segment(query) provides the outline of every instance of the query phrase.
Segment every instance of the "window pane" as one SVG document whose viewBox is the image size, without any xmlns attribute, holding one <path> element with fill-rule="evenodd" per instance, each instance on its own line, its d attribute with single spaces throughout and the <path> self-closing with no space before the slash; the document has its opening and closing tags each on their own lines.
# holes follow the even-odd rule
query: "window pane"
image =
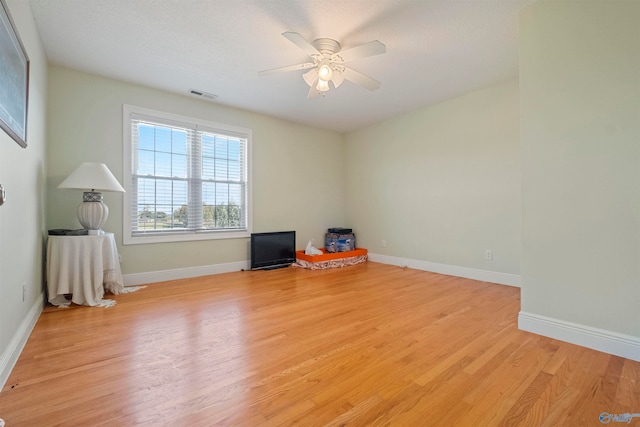
<svg viewBox="0 0 640 427">
<path fill-rule="evenodd" d="M 242 205 L 242 185 L 238 184 L 230 184 L 229 187 L 229 201 L 234 203 L 239 206 Z"/>
<path fill-rule="evenodd" d="M 218 159 L 225 159 L 225 161 L 228 157 L 227 144 L 227 138 L 219 136 L 217 136 L 215 140 L 215 157 Z"/>
<path fill-rule="evenodd" d="M 160 176 L 171 177 L 171 153 L 156 152 L 155 157 L 155 175 Z"/>
<path fill-rule="evenodd" d="M 240 147 L 240 141 L 236 139 L 229 141 L 228 156 L 230 160 L 239 161 L 240 159 L 241 148 Z"/>
<path fill-rule="evenodd" d="M 155 150 L 158 151 L 167 153 L 171 152 L 171 135 L 172 133 L 170 128 L 166 127 L 156 126 L 155 129 Z"/>
<path fill-rule="evenodd" d="M 156 179 L 146 179 L 142 178 L 139 184 L 140 191 L 138 209 L 138 229 L 145 230 L 155 230 L 170 229 L 174 227 L 186 227 L 188 223 L 187 198 L 188 200 L 187 190 L 188 186 L 186 182 Z"/>
<path fill-rule="evenodd" d="M 202 178 L 205 179 L 214 179 L 215 177 L 215 173 L 214 159 L 211 157 L 206 157 L 202 159 Z"/>
<path fill-rule="evenodd" d="M 176 154 L 180 154 L 187 155 L 187 131 L 180 129 L 172 129 L 172 152 Z"/>
<path fill-rule="evenodd" d="M 241 209 L 240 205 L 233 203 L 235 202 L 230 202 L 228 206 L 229 226 L 233 228 L 238 228 L 243 225 L 242 219 Z"/>
<path fill-rule="evenodd" d="M 210 134 L 202 134 L 202 156 L 205 157 L 214 157 L 215 153 L 214 146 L 215 146 L 214 141 L 214 136 Z"/>
<path fill-rule="evenodd" d="M 189 226 L 188 221 L 188 207 L 185 203 L 184 205 L 178 207 L 174 209 L 173 216 L 173 221 L 172 223 L 174 228 L 186 228 Z"/>
<path fill-rule="evenodd" d="M 240 181 L 241 177 L 241 170 L 240 163 L 236 161 L 229 161 L 228 166 L 228 172 L 229 174 L 228 179 L 231 181 Z"/>
<path fill-rule="evenodd" d="M 138 126 L 138 144 L 140 149 L 150 150 L 154 150 L 155 141 L 154 140 L 154 127 L 148 124 L 140 123 Z"/>
<path fill-rule="evenodd" d="M 203 184 L 202 182 L 202 198 L 203 204 L 210 205 L 215 205 L 215 183 L 204 182 Z"/>
<path fill-rule="evenodd" d="M 155 152 L 147 150 L 140 150 L 139 152 L 138 161 L 139 159 L 138 169 L 135 173 L 139 175 L 154 175 L 155 164 L 154 153 Z"/>
<path fill-rule="evenodd" d="M 216 158 L 215 161 L 215 179 L 218 180 L 227 180 L 228 178 L 228 165 L 226 160 L 224 160 Z"/>
<path fill-rule="evenodd" d="M 214 210 L 215 206 L 207 204 L 204 204 L 202 208 L 203 222 L 202 220 L 203 228 L 206 229 L 210 229 L 215 227 L 214 216 Z"/>
<path fill-rule="evenodd" d="M 156 229 L 167 229 L 171 228 L 171 214 L 172 210 L 170 205 L 158 205 L 156 212 Z"/>
<path fill-rule="evenodd" d="M 172 200 L 172 182 L 168 180 L 157 180 L 156 185 L 156 198 L 157 204 L 170 205 Z"/>
<path fill-rule="evenodd" d="M 155 179 L 140 178 L 138 181 L 138 205 L 155 205 Z"/>
<path fill-rule="evenodd" d="M 227 184 L 223 184 L 220 183 L 216 184 L 216 205 L 227 204 L 229 199 L 229 185 Z"/>
<path fill-rule="evenodd" d="M 222 205 L 217 205 L 215 209 L 215 228 L 229 228 L 228 211 L 226 204 Z"/>
<path fill-rule="evenodd" d="M 167 226 L 170 228 L 184 228 L 188 227 L 188 181 L 172 181 L 172 200 L 168 210 L 169 216 L 167 219 Z"/>
<path fill-rule="evenodd" d="M 144 230 L 153 229 L 155 228 L 155 211 L 148 206 L 145 206 L 138 209 L 138 229 Z"/>
<path fill-rule="evenodd" d="M 228 207 L 228 184 L 218 184 L 216 187 L 216 208 L 215 212 L 216 220 L 216 228 L 229 228 Z"/>
<path fill-rule="evenodd" d="M 186 205 L 188 201 L 188 183 L 185 181 L 173 181 L 173 205 L 176 206 Z"/>
<path fill-rule="evenodd" d="M 172 172 L 171 176 L 179 178 L 188 178 L 188 156 L 181 154 L 172 154 Z"/>
</svg>

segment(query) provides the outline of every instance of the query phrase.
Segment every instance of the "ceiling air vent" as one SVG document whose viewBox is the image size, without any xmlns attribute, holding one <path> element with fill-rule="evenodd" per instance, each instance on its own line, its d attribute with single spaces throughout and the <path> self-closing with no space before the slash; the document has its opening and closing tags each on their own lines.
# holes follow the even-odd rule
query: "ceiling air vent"
<svg viewBox="0 0 640 427">
<path fill-rule="evenodd" d="M 211 100 L 216 100 L 218 97 L 218 95 L 198 90 L 193 90 L 192 88 L 189 92 L 191 95 L 204 98 Z"/>
</svg>

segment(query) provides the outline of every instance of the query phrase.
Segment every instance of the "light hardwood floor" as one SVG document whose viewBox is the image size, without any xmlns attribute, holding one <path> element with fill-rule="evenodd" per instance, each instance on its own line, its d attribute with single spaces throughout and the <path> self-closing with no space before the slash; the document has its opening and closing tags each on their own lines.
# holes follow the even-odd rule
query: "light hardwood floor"
<svg viewBox="0 0 640 427">
<path fill-rule="evenodd" d="M 518 426 L 598 426 L 600 413 L 640 413 L 640 363 L 517 330 L 520 291 L 516 288 L 373 263 L 326 271 L 312 271 L 295 268 L 258 272 L 241 272 L 153 284 L 136 293 L 116 296 L 117 306 L 110 308 L 72 307 L 68 309 L 46 307 L 0 396 L 0 416 L 9 426 L 147 426 L 372 425 L 413 426 Z M 638 417 L 630 425 L 640 425 Z"/>
</svg>

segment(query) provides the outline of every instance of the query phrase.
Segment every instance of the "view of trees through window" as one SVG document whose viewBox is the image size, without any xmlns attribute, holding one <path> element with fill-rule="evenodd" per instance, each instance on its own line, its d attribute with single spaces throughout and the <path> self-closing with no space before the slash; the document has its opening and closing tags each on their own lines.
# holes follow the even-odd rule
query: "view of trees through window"
<svg viewBox="0 0 640 427">
<path fill-rule="evenodd" d="M 147 205 L 143 209 L 139 214 L 138 225 L 138 229 L 164 229 L 189 228 L 188 209 L 188 205 L 183 205 L 179 208 L 175 209 L 170 215 L 162 211 L 154 211 L 152 207 Z M 231 200 L 228 204 L 222 204 L 214 206 L 204 204 L 202 214 L 203 228 L 238 228 L 242 226 L 241 219 L 241 207 Z"/>
</svg>

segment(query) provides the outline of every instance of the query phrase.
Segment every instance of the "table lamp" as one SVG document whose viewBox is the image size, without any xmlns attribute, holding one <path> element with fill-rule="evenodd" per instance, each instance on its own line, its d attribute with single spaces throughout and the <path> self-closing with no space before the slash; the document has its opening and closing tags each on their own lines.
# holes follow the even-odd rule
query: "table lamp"
<svg viewBox="0 0 640 427">
<path fill-rule="evenodd" d="M 91 190 L 83 192 L 83 202 L 78 206 L 77 213 L 80 224 L 88 230 L 88 234 L 93 235 L 101 234 L 101 229 L 107 220 L 109 211 L 107 205 L 103 203 L 102 191 L 126 192 L 105 164 L 84 162 L 66 178 L 57 188 L 63 189 L 67 188 L 72 189 L 76 189 Z"/>
</svg>

